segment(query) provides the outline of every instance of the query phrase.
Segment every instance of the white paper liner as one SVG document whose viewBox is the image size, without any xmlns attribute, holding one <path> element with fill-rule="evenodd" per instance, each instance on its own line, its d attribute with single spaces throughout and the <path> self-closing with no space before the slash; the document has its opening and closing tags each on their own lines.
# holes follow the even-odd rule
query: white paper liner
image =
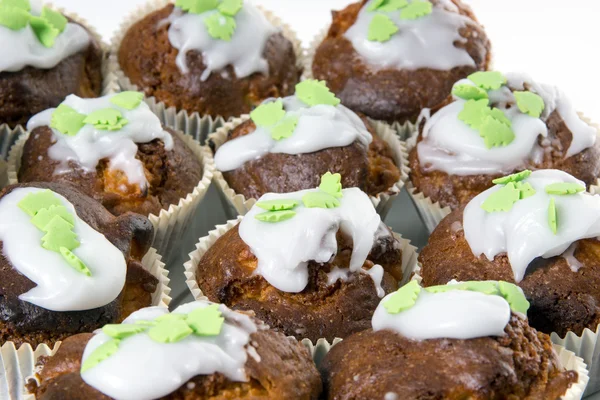
<svg viewBox="0 0 600 400">
<path fill-rule="evenodd" d="M 376 132 L 378 136 L 388 144 L 393 154 L 395 164 L 399 169 L 401 174 L 400 178 L 388 191 L 381 193 L 376 196 L 369 196 L 377 212 L 384 219 L 391 208 L 393 204 L 393 200 L 398 196 L 408 179 L 409 170 L 408 163 L 408 154 L 404 142 L 400 141 L 395 131 L 387 124 L 373 120 L 369 120 Z M 218 189 L 225 208 L 229 218 L 234 218 L 238 215 L 244 215 L 253 207 L 257 200 L 254 198 L 247 199 L 244 195 L 238 194 L 232 189 L 224 178 L 222 173 L 215 166 L 214 181 Z M 226 141 L 228 133 L 244 122 L 250 119 L 250 115 L 242 115 L 241 117 L 232 119 L 214 132 L 208 136 L 208 140 L 214 144 L 215 151 Z"/>
<path fill-rule="evenodd" d="M 201 143 L 205 142 L 207 136 L 225 123 L 225 118 L 219 116 L 201 115 L 197 112 L 189 113 L 185 110 L 178 110 L 174 107 L 169 107 L 154 97 L 147 97 L 146 101 L 153 110 L 160 118 L 162 123 L 171 128 L 182 131 L 187 134 L 192 136 Z M 118 31 L 113 37 L 111 44 L 111 54 L 109 60 L 109 69 L 117 78 L 120 87 L 124 90 L 142 91 L 137 85 L 133 84 L 120 67 L 118 60 L 118 53 L 121 43 L 129 28 L 149 14 L 174 2 L 174 0 L 148 0 L 148 2 L 140 5 L 123 20 Z M 305 65 L 304 52 L 301 41 L 294 30 L 271 12 L 259 6 L 259 8 L 274 26 L 281 28 L 283 35 L 292 43 L 297 61 L 297 66 L 301 68 Z"/>
<path fill-rule="evenodd" d="M 7 165 L 5 161 L 1 159 L 0 160 L 0 190 L 5 186 L 6 186 L 8 181 L 7 172 Z"/>
<path fill-rule="evenodd" d="M 155 234 L 153 245 L 162 256 L 168 261 L 179 253 L 178 243 L 187 226 L 205 195 L 213 178 L 214 168 L 214 163 L 209 149 L 201 146 L 190 136 L 175 130 L 176 135 L 189 147 L 201 163 L 203 170 L 203 176 L 191 193 L 184 198 L 180 199 L 179 203 L 171 205 L 167 210 L 162 209 L 158 216 L 151 213 L 148 217 L 155 229 Z M 8 176 L 9 184 L 18 184 L 18 172 L 20 168 L 22 154 L 25 143 L 29 137 L 30 132 L 23 132 L 9 152 L 8 161 Z"/>
</svg>

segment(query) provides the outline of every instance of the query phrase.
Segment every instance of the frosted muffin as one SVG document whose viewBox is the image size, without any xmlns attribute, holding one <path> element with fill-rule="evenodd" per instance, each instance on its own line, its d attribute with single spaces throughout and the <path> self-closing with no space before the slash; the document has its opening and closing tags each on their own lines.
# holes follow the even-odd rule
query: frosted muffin
<svg viewBox="0 0 600 400">
<path fill-rule="evenodd" d="M 18 0 L 0 2 L 0 124 L 6 123 L 11 127 L 26 124 L 30 117 L 48 108 L 58 106 L 67 95 L 74 94 L 83 97 L 98 97 L 102 90 L 102 62 L 103 56 L 100 44 L 87 28 L 48 7 L 42 7 L 41 1 Z"/>
<path fill-rule="evenodd" d="M 66 339 L 54 356 L 41 359 L 41 370 L 28 386 L 37 400 L 70 399 L 75 400 L 142 399 L 284 399 L 317 400 L 321 391 L 321 382 L 315 366 L 307 350 L 295 341 L 271 330 L 259 321 L 245 314 L 231 311 L 227 307 L 202 301 L 181 305 L 170 314 L 166 308 L 157 307 L 147 308 L 134 313 L 120 325 L 107 325 L 95 334 L 81 334 Z"/>
<path fill-rule="evenodd" d="M 423 108 L 439 108 L 449 95 L 454 82 L 476 71 L 489 69 L 491 56 L 489 40 L 469 7 L 459 0 L 406 1 L 388 0 L 364 0 L 350 5 L 341 11 L 333 12 L 333 22 L 326 36 L 316 49 L 312 63 L 312 73 L 315 78 L 325 80 L 344 105 L 371 118 L 393 122 L 415 121 Z"/>
</svg>

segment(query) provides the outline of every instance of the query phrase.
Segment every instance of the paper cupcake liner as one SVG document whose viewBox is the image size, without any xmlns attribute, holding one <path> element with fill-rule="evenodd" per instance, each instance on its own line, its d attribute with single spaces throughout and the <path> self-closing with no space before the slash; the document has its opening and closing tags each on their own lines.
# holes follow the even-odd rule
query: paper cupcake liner
<svg viewBox="0 0 600 400">
<path fill-rule="evenodd" d="M 0 159 L 0 190 L 5 186 L 6 186 L 8 181 L 7 172 L 7 164 L 4 160 Z"/>
<path fill-rule="evenodd" d="M 189 112 L 185 110 L 179 110 L 174 107 L 169 107 L 164 103 L 154 97 L 147 97 L 146 102 L 160 118 L 162 123 L 167 126 L 191 135 L 203 145 L 209 133 L 213 132 L 225 123 L 225 118 L 218 116 L 202 115 L 198 112 Z M 117 78 L 120 87 L 124 90 L 143 91 L 128 78 L 120 67 L 118 60 L 118 53 L 121 43 L 129 28 L 149 14 L 164 7 L 169 4 L 175 2 L 172 0 L 149 0 L 148 2 L 139 6 L 125 18 L 111 42 L 111 54 L 109 60 L 109 69 Z M 263 8 L 259 7 L 269 21 L 276 27 L 280 27 L 284 36 L 292 43 L 296 55 L 298 67 L 303 67 L 305 63 L 302 44 L 294 30 L 271 12 Z"/>
<path fill-rule="evenodd" d="M 395 163 L 401 173 L 401 177 L 388 191 L 381 193 L 376 196 L 369 196 L 377 212 L 384 219 L 391 208 L 394 199 L 398 196 L 408 179 L 409 170 L 408 163 L 408 154 L 404 143 L 398 139 L 396 133 L 389 125 L 379 121 L 369 120 L 379 137 L 385 141 L 389 146 L 393 154 Z M 221 173 L 215 166 L 214 181 L 219 190 L 220 196 L 227 214 L 229 218 L 234 218 L 238 215 L 244 215 L 253 207 L 257 200 L 254 198 L 247 199 L 244 195 L 236 193 L 229 185 Z M 228 133 L 244 122 L 250 119 L 249 115 L 242 115 L 241 117 L 232 119 L 213 133 L 209 135 L 208 139 L 215 146 L 215 151 L 226 141 Z"/>
<path fill-rule="evenodd" d="M 441 221 L 445 217 L 453 211 L 448 207 L 443 207 L 437 202 L 434 203 L 430 198 L 425 196 L 423 193 L 417 192 L 417 190 L 409 180 L 406 185 L 408 193 L 416 208 L 421 218 L 427 229 L 428 233 L 432 233 L 435 228 Z"/>
<path fill-rule="evenodd" d="M 190 136 L 175 130 L 176 135 L 189 147 L 201 163 L 203 170 L 203 176 L 191 193 L 184 198 L 180 199 L 179 203 L 169 206 L 168 210 L 162 209 L 158 216 L 151 213 L 148 217 L 154 227 L 155 233 L 153 245 L 164 258 L 168 262 L 179 253 L 178 243 L 180 239 L 198 206 L 204 197 L 212 180 L 214 171 L 214 164 L 210 150 L 202 146 Z M 9 153 L 8 162 L 8 178 L 9 184 L 18 184 L 18 172 L 20 168 L 22 154 L 25 143 L 29 137 L 30 132 L 24 132 L 16 141 Z"/>
</svg>

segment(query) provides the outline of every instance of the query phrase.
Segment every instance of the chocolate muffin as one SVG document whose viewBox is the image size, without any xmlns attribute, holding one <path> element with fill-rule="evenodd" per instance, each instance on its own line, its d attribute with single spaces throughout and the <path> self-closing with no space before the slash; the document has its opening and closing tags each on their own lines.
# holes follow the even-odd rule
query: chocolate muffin
<svg viewBox="0 0 600 400">
<path fill-rule="evenodd" d="M 146 215 L 156 215 L 174 205 L 193 191 L 202 177 L 202 166 L 198 158 L 177 133 L 161 125 L 160 121 L 142 101 L 142 93 L 125 92 L 118 95 L 110 95 L 88 101 L 71 95 L 56 109 L 48 110 L 32 118 L 27 127 L 31 133 L 23 148 L 18 175 L 19 182 L 47 181 L 68 183 L 75 186 L 104 205 L 115 216 L 131 211 Z M 69 118 L 78 118 L 75 128 L 71 130 Z"/>
<path fill-rule="evenodd" d="M 316 49 L 312 63 L 312 73 L 315 78 L 325 80 L 344 105 L 371 118 L 391 122 L 415 122 L 422 108 L 439 108 L 449 95 L 454 82 L 476 71 L 489 69 L 491 61 L 490 42 L 469 7 L 459 0 L 444 1 L 438 0 L 401 2 L 362 0 L 332 14 L 333 21 L 326 36 Z"/>
<path fill-rule="evenodd" d="M 228 132 L 226 138 L 220 133 L 211 136 L 212 141 L 219 144 L 215 157 L 216 166 L 231 189 L 247 198 L 258 198 L 267 193 L 284 193 L 313 188 L 319 184 L 320 177 L 329 171 L 341 174 L 343 187 L 357 187 L 375 198 L 382 193 L 395 193 L 394 187 L 401 179 L 400 165 L 390 145 L 377 134 L 375 126 L 382 130 L 389 129 L 381 124 L 375 125 L 340 104 L 340 100 L 330 93 L 324 82 L 306 80 L 296 86 L 296 94 L 287 98 L 266 101 L 250 115 L 250 119 L 243 121 Z"/>
<path fill-rule="evenodd" d="M 435 203 L 455 209 L 468 203 L 473 197 L 492 186 L 493 179 L 525 169 L 558 169 L 569 173 L 589 185 L 595 184 L 600 174 L 600 145 L 597 141 L 597 129 L 578 115 L 566 96 L 555 87 L 537 83 L 526 75 L 489 72 L 471 75 L 468 80 L 462 80 L 456 83 L 453 91 L 454 97 L 442 108 L 421 124 L 417 144 L 410 152 L 409 163 L 411 168 L 410 179 L 417 193 L 421 193 Z"/>
<path fill-rule="evenodd" d="M 0 212 L 3 223 L 0 229 L 0 344 L 11 341 L 18 345 L 29 343 L 33 348 L 42 343 L 50 345 L 76 333 L 90 332 L 108 323 L 120 322 L 132 312 L 152 304 L 152 295 L 157 290 L 158 280 L 142 267 L 141 261 L 150 247 L 153 236 L 153 228 L 147 218 L 130 212 L 115 218 L 98 203 L 69 185 L 58 183 L 28 183 L 8 186 L 0 194 Z"/>
<path fill-rule="evenodd" d="M 156 351 L 166 356 L 162 360 L 152 356 L 146 359 L 146 365 L 132 358 L 130 354 L 120 354 L 118 349 L 105 359 L 88 368 L 88 363 L 93 354 L 89 348 L 97 348 L 98 336 L 108 336 L 104 333 L 75 335 L 65 340 L 54 356 L 42 358 L 39 363 L 41 371 L 34 380 L 30 380 L 28 387 L 38 400 L 66 399 L 107 400 L 127 392 L 129 398 L 189 399 L 233 398 L 238 399 L 284 399 L 317 400 L 321 391 L 321 381 L 315 366 L 306 349 L 295 341 L 269 329 L 257 320 L 241 313 L 235 313 L 223 306 L 211 305 L 206 302 L 197 302 L 181 306 L 166 316 L 181 315 L 184 309 L 192 310 L 208 306 L 221 315 L 221 331 L 233 332 L 236 336 L 226 337 L 216 331 L 203 337 L 190 332 L 185 339 L 168 342 L 157 342 L 158 338 L 151 331 L 141 332 L 119 340 L 118 347 L 133 349 L 135 341 L 145 341 Z M 131 318 L 147 319 L 157 313 L 169 313 L 165 309 L 157 311 L 144 310 L 134 314 Z M 188 348 L 190 357 L 176 358 L 177 347 Z M 123 362 L 117 370 L 108 369 L 107 363 L 111 363 L 116 357 Z M 146 370 L 154 379 L 141 379 L 141 375 L 135 374 L 139 369 Z M 221 365 L 215 365 L 214 359 L 225 361 L 226 356 L 230 358 Z M 169 367 L 165 374 L 156 376 L 156 372 Z M 184 364 L 191 365 L 190 371 L 181 371 Z M 186 327 L 185 321 L 192 326 L 188 319 L 178 321 Z M 232 366 L 239 367 L 240 371 L 231 372 Z M 122 388 L 117 387 L 119 382 L 127 382 Z M 129 326 L 134 322 L 130 318 L 129 323 L 121 326 Z M 222 336 L 214 338 L 214 333 Z M 198 353 L 200 348 L 205 353 Z"/>
<path fill-rule="evenodd" d="M 39 8 L 37 4 L 30 5 L 28 0 L 21 2 L 10 2 L 11 6 L 4 5 L 0 7 L 0 11 L 5 17 L 0 25 L 0 47 L 2 51 L 0 58 L 0 123 L 6 123 L 12 128 L 18 125 L 25 125 L 30 117 L 48 108 L 58 106 L 67 95 L 74 94 L 83 97 L 98 97 L 102 90 L 102 70 L 103 54 L 100 42 L 85 26 L 47 7 Z"/>
<path fill-rule="evenodd" d="M 202 115 L 219 116 L 227 118 L 247 113 L 267 98 L 290 95 L 303 70 L 298 66 L 294 46 L 265 16 L 262 11 L 245 2 L 240 8 L 228 9 L 228 4 L 214 2 L 215 9 L 201 10 L 191 9 L 183 2 L 178 1 L 175 5 L 170 4 L 143 17 L 128 29 L 117 49 L 118 63 L 126 77 L 148 96 L 153 96 L 159 101 L 189 113 L 198 112 Z M 218 21 L 225 21 L 225 27 L 218 25 Z"/>
<path fill-rule="evenodd" d="M 368 328 L 371 316 L 380 298 L 396 289 L 403 278 L 403 253 L 399 241 L 381 221 L 367 195 L 356 188 L 340 190 L 332 189 L 329 179 L 336 181 L 335 175 L 326 174 L 319 189 L 283 194 L 269 194 L 262 196 L 241 222 L 222 235 L 203 255 L 198 263 L 195 278 L 202 292 L 212 301 L 223 303 L 234 309 L 254 311 L 258 317 L 274 329 L 299 339 L 307 338 L 314 342 L 322 337 L 332 340 Z M 337 183 L 339 189 L 340 178 L 338 174 Z"/>
<path fill-rule="evenodd" d="M 422 267 L 420 272 L 424 286 L 438 285 L 453 280 L 503 280 L 517 283 L 531 304 L 529 319 L 533 327 L 548 334 L 554 332 L 563 337 L 570 331 L 580 336 L 586 327 L 595 331 L 600 321 L 600 261 L 598 257 L 599 242 L 596 234 L 600 197 L 584 193 L 585 184 L 563 172 L 554 170 L 544 170 L 522 174 L 517 182 L 505 180 L 476 197 L 469 204 L 454 211 L 441 222 L 429 238 L 429 242 L 418 257 Z M 511 205 L 503 196 L 515 188 L 523 198 Z"/>
</svg>

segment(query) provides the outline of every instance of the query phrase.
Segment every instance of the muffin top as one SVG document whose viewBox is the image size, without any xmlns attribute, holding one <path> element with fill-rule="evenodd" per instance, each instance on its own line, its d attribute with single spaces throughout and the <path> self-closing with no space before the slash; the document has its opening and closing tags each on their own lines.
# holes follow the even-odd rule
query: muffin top
<svg viewBox="0 0 600 400">
<path fill-rule="evenodd" d="M 0 4 L 0 72 L 12 72 L 19 71 L 28 66 L 41 69 L 51 69 L 68 57 L 88 47 L 91 40 L 90 35 L 86 29 L 78 24 L 71 22 L 60 13 L 42 5 L 40 0 L 16 0 Z"/>
</svg>

